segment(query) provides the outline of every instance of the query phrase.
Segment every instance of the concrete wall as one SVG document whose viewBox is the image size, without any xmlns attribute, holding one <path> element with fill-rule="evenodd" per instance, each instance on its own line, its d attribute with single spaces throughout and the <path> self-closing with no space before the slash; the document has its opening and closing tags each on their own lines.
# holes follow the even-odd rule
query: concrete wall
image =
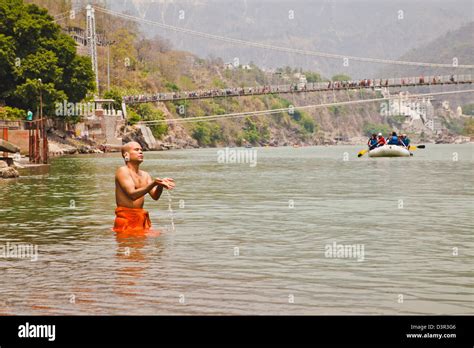
<svg viewBox="0 0 474 348">
<path fill-rule="evenodd" d="M 103 116 L 103 124 L 102 122 L 103 131 L 105 135 L 107 144 L 118 145 L 122 145 L 122 140 L 121 138 L 117 136 L 118 130 L 119 127 L 124 123 L 121 117 L 115 116 Z"/>
<path fill-rule="evenodd" d="M 23 155 L 28 155 L 29 151 L 29 139 L 28 130 L 9 130 L 8 135 L 8 141 L 17 146 L 20 147 L 20 153 Z"/>
</svg>

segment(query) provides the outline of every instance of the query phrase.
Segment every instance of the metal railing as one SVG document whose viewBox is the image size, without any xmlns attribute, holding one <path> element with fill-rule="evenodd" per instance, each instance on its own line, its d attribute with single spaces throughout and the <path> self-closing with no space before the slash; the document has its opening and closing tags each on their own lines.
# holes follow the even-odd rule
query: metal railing
<svg viewBox="0 0 474 348">
<path fill-rule="evenodd" d="M 297 83 L 281 85 L 271 85 L 229 88 L 200 90 L 194 91 L 172 92 L 123 96 L 123 102 L 127 104 L 152 102 L 201 99 L 219 97 L 232 97 L 268 94 L 291 93 L 325 91 L 352 89 L 393 87 L 412 86 L 424 86 L 454 84 L 469 84 L 473 82 L 470 74 L 462 75 L 436 75 L 412 77 L 369 79 L 344 81 L 332 81 L 308 83 Z"/>
</svg>

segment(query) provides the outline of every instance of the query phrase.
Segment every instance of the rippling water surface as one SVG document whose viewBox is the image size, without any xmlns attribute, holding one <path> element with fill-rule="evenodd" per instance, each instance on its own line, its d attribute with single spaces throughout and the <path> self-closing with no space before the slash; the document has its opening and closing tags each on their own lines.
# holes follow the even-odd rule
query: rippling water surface
<svg viewBox="0 0 474 348">
<path fill-rule="evenodd" d="M 38 247 L 38 259 L 0 258 L 0 314 L 139 314 L 474 314 L 473 144 L 462 145 L 428 145 L 426 150 L 417 150 L 412 158 L 357 158 L 358 147 L 257 148 L 257 166 L 218 163 L 218 149 L 204 149 L 146 153 L 143 168 L 155 176 L 175 177 L 177 186 L 168 198 L 165 192 L 158 203 L 147 197 L 145 208 L 149 210 L 153 224 L 164 231 L 160 237 L 120 239 L 111 230 L 114 218 L 114 170 L 123 163 L 118 154 L 57 158 L 47 174 L 28 174 L 17 180 L 0 180 L 0 247 L 30 243 Z M 326 257 L 327 245 L 363 245 L 363 258 Z"/>
</svg>

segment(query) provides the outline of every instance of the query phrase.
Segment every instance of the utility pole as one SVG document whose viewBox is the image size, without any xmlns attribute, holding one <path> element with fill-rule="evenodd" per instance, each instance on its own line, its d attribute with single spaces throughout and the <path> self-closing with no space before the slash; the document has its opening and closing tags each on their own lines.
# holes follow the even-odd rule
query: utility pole
<svg viewBox="0 0 474 348">
<path fill-rule="evenodd" d="M 107 91 L 111 90 L 110 89 L 110 44 L 108 44 L 107 47 Z"/>
<path fill-rule="evenodd" d="M 43 110 L 42 105 L 42 81 L 40 78 L 38 79 L 40 88 L 39 89 L 40 105 L 40 112 L 39 116 L 41 120 L 43 116 L 42 108 Z"/>
<path fill-rule="evenodd" d="M 39 118 L 36 122 L 35 121 L 36 125 L 35 146 L 34 163 L 40 163 L 40 157 L 41 153 L 40 146 L 40 135 L 43 127 L 42 126 L 42 120 L 43 116 L 42 107 L 42 81 L 39 77 L 38 81 L 39 83 L 39 95 L 40 101 Z"/>
<path fill-rule="evenodd" d="M 40 86 L 39 90 L 40 102 L 40 121 L 39 119 L 40 125 L 40 132 L 42 135 L 42 143 L 43 147 L 42 152 L 43 153 L 42 160 L 44 164 L 47 164 L 48 160 L 48 144 L 46 130 L 46 124 L 45 119 L 43 116 L 43 110 L 42 89 L 42 80 L 38 79 Z M 39 152 L 38 153 L 39 156 L 40 151 L 38 148 Z M 39 159 L 38 157 L 38 163 L 39 161 L 40 157 Z M 38 140 L 39 142 L 39 137 Z"/>
</svg>

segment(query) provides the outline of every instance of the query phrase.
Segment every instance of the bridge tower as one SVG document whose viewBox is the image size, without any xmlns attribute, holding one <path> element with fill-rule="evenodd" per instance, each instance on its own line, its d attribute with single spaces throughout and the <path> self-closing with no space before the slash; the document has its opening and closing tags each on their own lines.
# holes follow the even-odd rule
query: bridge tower
<svg viewBox="0 0 474 348">
<path fill-rule="evenodd" d="M 97 93 L 99 92 L 99 84 L 98 69 L 97 46 L 95 16 L 94 14 L 95 10 L 89 3 L 86 8 L 87 12 L 86 17 L 86 41 L 89 54 L 91 56 L 92 68 L 95 74 L 95 78 Z"/>
</svg>

